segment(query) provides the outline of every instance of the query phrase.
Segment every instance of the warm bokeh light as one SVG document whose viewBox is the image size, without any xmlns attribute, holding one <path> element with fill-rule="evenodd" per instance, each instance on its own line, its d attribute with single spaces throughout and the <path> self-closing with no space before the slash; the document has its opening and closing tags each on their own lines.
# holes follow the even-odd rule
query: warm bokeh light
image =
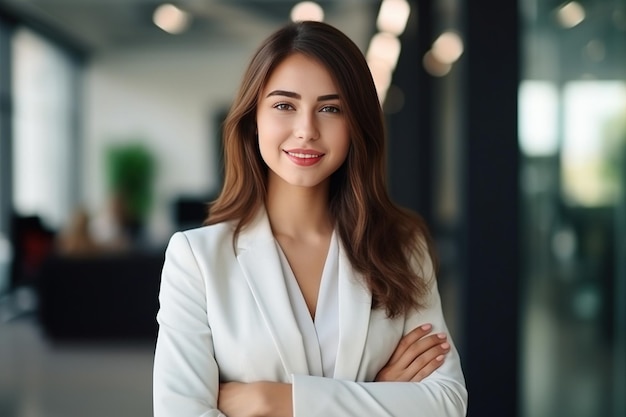
<svg viewBox="0 0 626 417">
<path fill-rule="evenodd" d="M 292 8 L 290 16 L 292 21 L 323 21 L 324 17 L 324 12 L 322 7 L 318 4 L 314 2 L 308 1 L 298 3 Z"/>
<path fill-rule="evenodd" d="M 188 28 L 190 21 L 190 14 L 171 4 L 161 4 L 155 11 L 153 15 L 153 21 L 155 25 L 166 32 L 173 34 L 178 34 L 183 32 Z"/>
<path fill-rule="evenodd" d="M 377 27 L 379 31 L 389 33 L 398 36 L 403 33 L 410 13 L 410 6 L 406 0 L 383 0 L 379 12 L 377 20 Z"/>
<path fill-rule="evenodd" d="M 430 49 L 424 56 L 422 62 L 425 70 L 431 75 L 437 77 L 441 77 L 447 75 L 450 71 L 452 67 L 451 64 L 440 62 Z"/>
<path fill-rule="evenodd" d="M 435 41 L 432 46 L 432 52 L 438 61 L 447 64 L 451 64 L 457 61 L 462 54 L 464 49 L 461 37 L 456 32 L 448 31 L 441 34 Z"/>
<path fill-rule="evenodd" d="M 576 26 L 582 22 L 585 18 L 585 11 L 581 4 L 577 2 L 573 1 L 564 5 L 558 9 L 557 14 L 557 18 L 560 24 L 565 28 L 571 28 Z"/>
<path fill-rule="evenodd" d="M 380 60 L 374 59 L 367 61 L 375 84 L 379 100 L 382 104 L 385 100 L 386 95 L 389 87 L 391 83 L 392 76 L 392 72 L 386 63 Z"/>
<path fill-rule="evenodd" d="M 401 48 L 400 41 L 395 36 L 385 33 L 378 33 L 372 37 L 366 56 L 368 61 L 379 60 L 385 63 L 388 67 L 391 70 L 395 69 Z"/>
<path fill-rule="evenodd" d="M 379 32 L 372 37 L 366 54 L 366 58 L 373 76 L 380 102 L 384 102 L 387 90 L 391 82 L 393 70 L 395 69 L 400 54 L 401 46 L 399 39 L 392 34 Z"/>
</svg>

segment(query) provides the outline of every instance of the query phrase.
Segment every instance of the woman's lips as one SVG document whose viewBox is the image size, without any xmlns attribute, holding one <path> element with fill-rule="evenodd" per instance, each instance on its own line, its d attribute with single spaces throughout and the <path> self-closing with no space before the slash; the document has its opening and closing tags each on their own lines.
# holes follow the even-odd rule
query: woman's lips
<svg viewBox="0 0 626 417">
<path fill-rule="evenodd" d="M 323 153 L 307 150 L 294 149 L 292 150 L 286 150 L 284 151 L 287 156 L 291 161 L 300 166 L 309 166 L 313 165 L 317 163 L 321 160 L 324 155 Z"/>
</svg>

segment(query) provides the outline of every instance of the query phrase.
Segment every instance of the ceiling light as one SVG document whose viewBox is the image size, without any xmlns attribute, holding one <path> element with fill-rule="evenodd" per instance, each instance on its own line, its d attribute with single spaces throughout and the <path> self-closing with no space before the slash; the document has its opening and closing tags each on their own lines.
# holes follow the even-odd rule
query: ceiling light
<svg viewBox="0 0 626 417">
<path fill-rule="evenodd" d="M 324 17 L 324 12 L 322 7 L 318 4 L 314 2 L 310 1 L 305 1 L 297 4 L 292 8 L 290 16 L 292 21 L 323 21 Z"/>
<path fill-rule="evenodd" d="M 452 67 L 449 63 L 446 63 L 439 61 L 430 49 L 424 56 L 422 62 L 425 70 L 431 75 L 437 77 L 442 77 L 448 74 Z"/>
<path fill-rule="evenodd" d="M 388 64 L 375 59 L 368 59 L 368 65 L 376 88 L 380 103 L 384 103 L 387 91 L 391 83 L 392 76 L 392 72 L 388 66 Z"/>
<path fill-rule="evenodd" d="M 559 8 L 557 12 L 557 18 L 560 24 L 565 28 L 571 28 L 576 26 L 582 22 L 585 18 L 585 9 L 577 2 L 573 1 L 566 4 Z"/>
<path fill-rule="evenodd" d="M 400 53 L 401 47 L 400 41 L 394 36 L 387 33 L 378 33 L 372 37 L 366 56 L 369 61 L 379 60 L 385 63 L 391 70 L 395 69 Z"/>
<path fill-rule="evenodd" d="M 153 15 L 153 21 L 155 25 L 166 32 L 173 34 L 179 34 L 186 30 L 190 22 L 190 14 L 171 4 L 161 4 L 155 11 Z"/>
<path fill-rule="evenodd" d="M 382 32 L 387 32 L 397 36 L 403 33 L 410 13 L 410 4 L 405 0 L 383 0 L 380 7 L 377 19 L 377 29 Z"/>
<path fill-rule="evenodd" d="M 451 64 L 458 60 L 463 52 L 463 43 L 461 38 L 456 32 L 448 31 L 440 35 L 433 44 L 432 48 L 432 52 L 440 62 Z"/>
</svg>

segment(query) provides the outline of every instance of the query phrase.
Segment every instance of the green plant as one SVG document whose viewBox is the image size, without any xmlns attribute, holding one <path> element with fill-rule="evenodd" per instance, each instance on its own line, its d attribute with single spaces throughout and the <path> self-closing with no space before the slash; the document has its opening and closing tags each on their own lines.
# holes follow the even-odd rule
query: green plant
<svg viewBox="0 0 626 417">
<path fill-rule="evenodd" d="M 154 156 L 145 145 L 138 143 L 130 143 L 111 146 L 106 153 L 106 162 L 107 180 L 110 192 L 123 203 L 126 214 L 131 222 L 142 222 L 149 212 L 152 203 L 153 193 L 153 185 L 156 168 Z"/>
</svg>

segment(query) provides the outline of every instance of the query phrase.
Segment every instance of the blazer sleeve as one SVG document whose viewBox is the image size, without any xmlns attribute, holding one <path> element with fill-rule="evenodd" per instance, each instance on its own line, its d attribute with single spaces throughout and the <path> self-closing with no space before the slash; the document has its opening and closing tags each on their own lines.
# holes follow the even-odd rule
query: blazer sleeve
<svg viewBox="0 0 626 417">
<path fill-rule="evenodd" d="M 420 382 L 358 382 L 303 375 L 293 375 L 293 393 L 294 417 L 340 416 L 399 417 L 466 417 L 467 407 L 467 392 L 460 362 L 460 357 L 447 328 L 442 311 L 440 298 L 430 259 L 428 257 L 420 267 L 425 276 L 432 276 L 431 285 L 426 308 L 413 312 L 406 317 L 404 329 L 405 334 L 423 323 L 432 323 L 434 332 L 447 332 L 451 349 L 440 368 Z M 376 334 L 367 337 L 378 337 Z"/>
<path fill-rule="evenodd" d="M 219 371 L 215 360 L 211 329 L 208 322 L 206 307 L 206 288 L 195 258 L 185 235 L 179 232 L 173 235 L 166 251 L 159 296 L 160 307 L 157 317 L 159 328 L 155 352 L 153 376 L 153 408 L 155 417 L 225 417 L 217 408 L 217 399 L 219 387 Z"/>
</svg>

